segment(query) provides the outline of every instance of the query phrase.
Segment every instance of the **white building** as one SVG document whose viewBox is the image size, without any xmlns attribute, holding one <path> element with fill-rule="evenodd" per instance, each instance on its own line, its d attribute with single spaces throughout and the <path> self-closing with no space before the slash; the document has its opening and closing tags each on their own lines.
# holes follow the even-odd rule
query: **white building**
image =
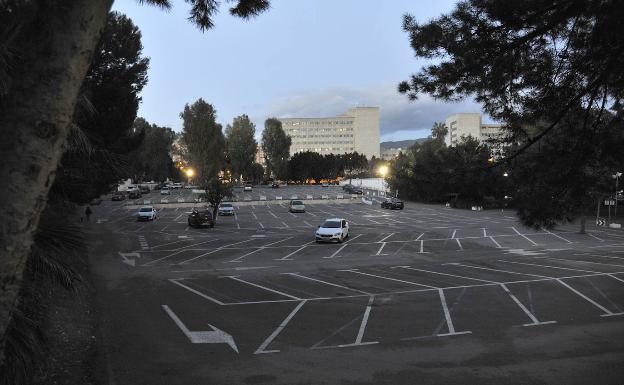
<svg viewBox="0 0 624 385">
<path fill-rule="evenodd" d="M 502 125 L 498 124 L 482 124 L 481 114 L 477 113 L 460 113 L 448 117 L 445 121 L 445 125 L 448 130 L 445 140 L 446 146 L 455 146 L 460 142 L 462 136 L 466 137 L 470 136 L 483 142 L 489 139 L 493 139 L 502 134 Z"/>
<path fill-rule="evenodd" d="M 309 151 L 325 154 L 339 154 L 355 152 L 366 155 L 369 159 L 373 156 L 380 158 L 380 107 L 356 107 L 350 109 L 343 115 L 334 117 L 316 118 L 278 118 L 282 123 L 282 127 L 285 132 L 292 140 L 290 151 L 291 155 L 295 153 Z"/>
</svg>

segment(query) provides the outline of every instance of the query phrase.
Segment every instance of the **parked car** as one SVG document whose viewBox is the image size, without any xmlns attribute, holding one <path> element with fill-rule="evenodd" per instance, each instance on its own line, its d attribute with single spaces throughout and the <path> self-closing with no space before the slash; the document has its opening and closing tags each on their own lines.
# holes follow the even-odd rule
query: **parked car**
<svg viewBox="0 0 624 385">
<path fill-rule="evenodd" d="M 322 183 L 321 186 L 324 187 L 329 187 L 329 183 Z"/>
<path fill-rule="evenodd" d="M 339 218 L 332 218 L 326 220 L 322 225 L 317 228 L 315 235 L 316 242 L 331 242 L 336 241 L 339 243 L 343 242 L 349 235 L 349 227 L 348 223 L 345 219 Z"/>
<path fill-rule="evenodd" d="M 206 208 L 207 209 L 194 209 L 188 216 L 187 222 L 189 226 L 195 228 L 203 227 L 207 227 L 214 228 L 214 219 L 211 210 Z"/>
<path fill-rule="evenodd" d="M 148 194 L 150 193 L 150 189 L 149 186 L 140 186 L 139 189 L 142 195 L 143 194 Z"/>
<path fill-rule="evenodd" d="M 235 212 L 232 203 L 226 202 L 219 204 L 218 215 L 222 216 L 227 215 L 234 215 Z"/>
<path fill-rule="evenodd" d="M 181 189 L 183 187 L 182 183 L 178 182 L 174 183 L 173 184 L 171 187 L 171 188 L 176 189 Z"/>
<path fill-rule="evenodd" d="M 152 206 L 142 206 L 137 213 L 137 220 L 141 221 L 145 220 L 149 220 L 153 221 L 157 217 L 157 213 L 156 209 Z"/>
<path fill-rule="evenodd" d="M 272 182 L 271 187 L 272 188 L 280 188 L 280 186 L 278 182 Z"/>
<path fill-rule="evenodd" d="M 141 197 L 141 192 L 137 189 L 131 189 L 133 190 L 129 190 L 128 194 L 128 198 L 131 199 L 137 199 Z"/>
<path fill-rule="evenodd" d="M 289 211 L 292 213 L 304 213 L 305 211 L 305 204 L 300 200 L 291 200 L 290 203 L 289 207 Z"/>
<path fill-rule="evenodd" d="M 250 183 L 246 183 L 243 188 L 243 191 L 246 192 L 251 192 L 252 190 L 252 184 Z"/>
<path fill-rule="evenodd" d="M 346 184 L 342 186 L 343 191 L 347 191 L 353 189 L 354 187 L 354 186 L 350 184 Z"/>
<path fill-rule="evenodd" d="M 122 201 L 126 199 L 125 193 L 117 191 L 119 192 L 113 192 L 111 199 L 113 201 Z"/>
<path fill-rule="evenodd" d="M 404 206 L 404 204 L 401 200 L 397 198 L 392 197 L 390 198 L 386 198 L 381 204 L 381 208 L 390 209 L 398 209 L 403 210 Z"/>
<path fill-rule="evenodd" d="M 160 194 L 163 195 L 169 195 L 171 194 L 170 189 L 169 187 L 165 186 L 160 189 Z"/>
</svg>

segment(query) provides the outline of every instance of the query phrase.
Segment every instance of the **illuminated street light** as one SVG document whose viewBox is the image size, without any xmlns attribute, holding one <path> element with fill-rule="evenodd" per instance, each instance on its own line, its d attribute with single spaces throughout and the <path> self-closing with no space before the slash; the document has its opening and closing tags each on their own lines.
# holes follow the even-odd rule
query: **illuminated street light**
<svg viewBox="0 0 624 385">
<path fill-rule="evenodd" d="M 186 169 L 185 172 L 188 178 L 189 178 L 193 177 L 194 173 L 194 170 L 189 168 L 190 169 Z"/>
<path fill-rule="evenodd" d="M 383 165 L 379 167 L 378 171 L 381 176 L 385 178 L 389 170 L 388 166 L 384 165 Z"/>
<path fill-rule="evenodd" d="M 504 172 L 503 175 L 504 177 L 508 177 L 509 176 L 508 172 Z"/>
</svg>

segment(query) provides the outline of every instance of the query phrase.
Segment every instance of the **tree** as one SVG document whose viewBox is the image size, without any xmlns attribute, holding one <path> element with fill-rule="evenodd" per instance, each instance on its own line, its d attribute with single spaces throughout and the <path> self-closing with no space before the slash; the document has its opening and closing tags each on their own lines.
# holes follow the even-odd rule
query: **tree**
<svg viewBox="0 0 624 385">
<path fill-rule="evenodd" d="M 135 130 L 144 132 L 144 139 L 140 146 L 132 155 L 132 160 L 133 176 L 136 181 L 148 181 L 152 180 L 162 182 L 168 177 L 173 177 L 172 172 L 174 167 L 170 154 L 173 142 L 176 135 L 172 129 L 167 127 L 160 127 L 154 124 L 150 125 L 144 118 L 137 118 L 134 124 Z"/>
<path fill-rule="evenodd" d="M 115 12 L 111 12 L 86 77 L 81 87 L 79 102 L 75 111 L 69 138 L 70 142 L 61 160 L 51 192 L 60 199 L 67 199 L 76 203 L 84 203 L 107 192 L 121 179 L 130 175 L 128 154 L 141 144 L 145 132 L 133 126 L 140 100 L 139 94 L 147 82 L 148 59 L 141 57 L 142 48 L 140 31 L 128 17 Z"/>
<path fill-rule="evenodd" d="M 279 179 L 286 179 L 288 172 L 288 159 L 290 155 L 289 151 L 291 143 L 291 138 L 284 133 L 281 121 L 275 118 L 270 118 L 265 121 L 265 128 L 262 134 L 262 148 L 264 153 L 266 164 L 266 169 L 269 176 L 273 176 Z"/>
<path fill-rule="evenodd" d="M 362 175 L 368 168 L 368 161 L 365 155 L 357 152 L 349 153 L 344 155 L 344 176 L 349 178 L 350 182 L 353 177 L 358 177 Z"/>
<path fill-rule="evenodd" d="M 233 189 L 231 184 L 224 181 L 217 177 L 212 177 L 207 179 L 202 179 L 199 184 L 205 191 L 205 197 L 206 201 L 210 204 L 212 208 L 213 217 L 215 224 L 218 217 L 218 208 L 220 204 L 224 198 L 229 198 L 233 196 Z"/>
<path fill-rule="evenodd" d="M 234 118 L 232 125 L 226 127 L 225 133 L 227 144 L 227 155 L 231 172 L 234 179 L 240 180 L 241 176 L 247 180 L 252 179 L 253 166 L 257 149 L 257 143 L 255 139 L 255 125 L 252 123 L 247 115 L 242 115 Z"/>
<path fill-rule="evenodd" d="M 417 56 L 434 60 L 417 74 L 399 85 L 399 91 L 407 94 L 410 99 L 416 99 L 421 92 L 443 100 L 457 100 L 469 95 L 482 104 L 489 115 L 505 123 L 507 134 L 503 140 L 509 150 L 504 158 L 497 162 L 497 167 L 509 166 L 531 147 L 540 146 L 547 136 L 560 139 L 544 145 L 554 151 L 540 155 L 540 161 L 551 166 L 559 165 L 564 168 L 549 167 L 534 175 L 529 185 L 551 185 L 550 190 L 569 191 L 577 189 L 576 193 L 558 195 L 562 201 L 544 213 L 543 203 L 533 198 L 523 203 L 522 222 L 534 226 L 551 226 L 559 220 L 571 220 L 583 212 L 585 205 L 582 198 L 591 192 L 582 174 L 568 172 L 570 168 L 585 169 L 602 156 L 601 140 L 616 140 L 621 127 L 622 101 L 624 94 L 624 72 L 620 70 L 624 64 L 624 35 L 615 33 L 624 14 L 624 8 L 618 0 L 579 0 L 552 2 L 515 2 L 471 0 L 459 3 L 453 12 L 420 26 L 411 15 L 405 15 L 403 28 L 409 34 L 411 45 Z M 568 174 L 569 178 L 557 178 L 563 173 Z M 575 119 L 580 126 L 569 124 Z M 529 182 L 515 179 L 518 184 Z"/>
<path fill-rule="evenodd" d="M 195 170 L 197 180 L 210 180 L 217 177 L 223 169 L 224 164 L 226 147 L 221 125 L 216 122 L 216 111 L 213 106 L 209 104 L 200 98 L 190 106 L 186 104 L 183 112 L 179 115 L 183 120 L 183 128 L 182 139 L 187 149 L 191 165 Z"/>
<path fill-rule="evenodd" d="M 4 0 L 0 6 L 0 123 L 2 139 L 0 146 L 0 179 L 10 181 L 0 199 L 0 215 L 6 222 L 0 229 L 0 364 L 4 361 L 5 331 L 14 310 L 25 264 L 41 214 L 46 205 L 46 198 L 55 178 L 55 173 L 68 138 L 77 98 L 113 0 L 85 1 L 33 0 Z M 190 20 L 204 30 L 213 27 L 213 17 L 220 3 L 215 0 L 192 0 Z M 238 17 L 249 18 L 269 9 L 269 0 L 238 0 L 229 12 Z M 171 6 L 169 0 L 146 0 L 167 9 Z"/>
<path fill-rule="evenodd" d="M 257 163 L 253 163 L 251 169 L 251 174 L 250 178 L 253 184 L 259 184 L 262 180 L 265 173 L 264 168 L 261 164 Z"/>
</svg>

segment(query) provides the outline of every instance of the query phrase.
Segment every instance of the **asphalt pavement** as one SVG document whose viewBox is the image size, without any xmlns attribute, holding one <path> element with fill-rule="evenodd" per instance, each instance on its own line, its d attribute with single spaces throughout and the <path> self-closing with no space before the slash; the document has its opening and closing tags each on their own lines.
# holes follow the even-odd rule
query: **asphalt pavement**
<svg viewBox="0 0 624 385">
<path fill-rule="evenodd" d="M 624 380 L 624 252 L 624 231 L 592 227 L 587 234 L 578 234 L 576 226 L 564 226 L 550 231 L 523 228 L 510 211 L 465 211 L 438 206 L 408 203 L 403 211 L 382 210 L 376 200 L 369 205 L 358 199 L 328 199 L 308 205 L 305 213 L 289 214 L 286 199 L 261 201 L 259 195 L 235 207 L 235 216 L 219 217 L 215 228 L 193 229 L 185 224 L 189 208 L 161 206 L 154 222 L 137 222 L 127 203 L 106 201 L 94 208 L 90 230 L 92 245 L 91 256 L 102 323 L 102 363 L 109 384 L 622 384 Z M 350 225 L 350 237 L 342 244 L 315 244 L 315 228 L 330 217 L 346 218 Z M 278 189 L 283 197 L 340 194 L 338 187 L 289 187 Z"/>
</svg>

